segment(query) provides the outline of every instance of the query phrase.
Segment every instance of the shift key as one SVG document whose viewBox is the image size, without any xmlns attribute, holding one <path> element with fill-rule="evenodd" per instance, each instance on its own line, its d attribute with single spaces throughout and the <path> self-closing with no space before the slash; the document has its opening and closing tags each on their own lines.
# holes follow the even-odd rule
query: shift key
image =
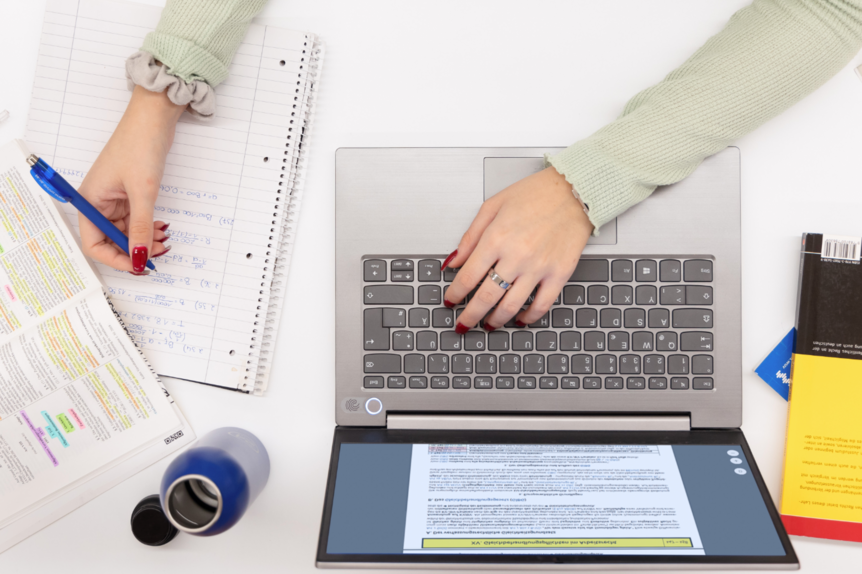
<svg viewBox="0 0 862 574">
<path fill-rule="evenodd" d="M 401 373 L 401 356 L 396 354 L 366 354 L 364 357 L 364 373 Z"/>
<path fill-rule="evenodd" d="M 412 305 L 414 301 L 414 290 L 412 286 L 406 285 L 376 285 L 372 286 L 366 286 L 364 290 L 364 302 L 368 305 Z"/>
<path fill-rule="evenodd" d="M 578 263 L 576 268 L 573 274 L 568 282 L 607 282 L 609 279 L 609 261 L 605 259 L 586 259 L 582 258 Z"/>
</svg>

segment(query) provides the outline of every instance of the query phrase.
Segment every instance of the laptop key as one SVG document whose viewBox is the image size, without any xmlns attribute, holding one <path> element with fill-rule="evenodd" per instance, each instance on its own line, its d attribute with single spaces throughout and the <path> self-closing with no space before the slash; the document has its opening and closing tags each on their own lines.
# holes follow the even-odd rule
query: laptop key
<svg viewBox="0 0 862 574">
<path fill-rule="evenodd" d="M 713 357 L 709 355 L 696 355 L 692 357 L 692 374 L 699 375 L 709 375 L 713 374 Z"/>
<path fill-rule="evenodd" d="M 686 291 L 685 286 L 681 286 L 662 286 L 660 289 L 660 304 L 665 305 L 673 306 L 676 305 L 682 305 L 686 304 Z"/>
<path fill-rule="evenodd" d="M 613 355 L 598 355 L 595 360 L 596 366 L 596 374 L 617 374 L 617 358 Z"/>
<path fill-rule="evenodd" d="M 612 273 L 612 281 L 617 282 L 630 282 L 634 280 L 633 265 L 632 261 L 628 260 L 616 260 L 611 263 Z"/>
<path fill-rule="evenodd" d="M 568 359 L 567 355 L 555 354 L 549 356 L 547 359 L 547 372 L 550 374 L 568 374 Z"/>
<path fill-rule="evenodd" d="M 646 326 L 646 312 L 642 309 L 626 309 L 624 313 L 624 327 L 629 329 L 634 328 L 642 328 Z"/>
<path fill-rule="evenodd" d="M 693 309 L 687 308 L 685 309 L 678 309 L 673 311 L 673 328 L 713 328 L 713 313 L 711 309 Z"/>
<path fill-rule="evenodd" d="M 603 332 L 599 331 L 590 331 L 584 334 L 584 351 L 601 351 L 605 350 L 605 336 Z"/>
<path fill-rule="evenodd" d="M 487 354 L 481 354 L 476 356 L 475 363 L 475 371 L 479 374 L 496 374 L 497 370 L 497 359 L 495 355 Z"/>
<path fill-rule="evenodd" d="M 689 388 L 689 379 L 686 377 L 671 377 L 671 390 L 684 390 Z"/>
<path fill-rule="evenodd" d="M 648 380 L 648 385 L 649 389 L 659 389 L 657 390 L 667 389 L 668 387 L 667 379 L 664 377 L 650 377 Z"/>
<path fill-rule="evenodd" d="M 648 355 L 643 358 L 643 373 L 648 375 L 653 374 L 665 374 L 665 358 L 661 355 Z"/>
<path fill-rule="evenodd" d="M 436 328 L 454 328 L 454 314 L 452 309 L 444 308 L 437 308 L 432 310 L 432 326 Z"/>
<path fill-rule="evenodd" d="M 709 286 L 689 285 L 686 288 L 686 305 L 712 305 L 713 293 L 713 288 Z"/>
<path fill-rule="evenodd" d="M 681 263 L 677 260 L 662 260 L 660 263 L 660 280 L 663 282 L 678 282 L 682 280 L 681 269 Z"/>
<path fill-rule="evenodd" d="M 603 328 L 620 328 L 622 324 L 622 313 L 621 309 L 607 308 L 600 311 L 600 326 Z"/>
<path fill-rule="evenodd" d="M 518 389 L 536 389 L 536 377 L 518 377 Z"/>
<path fill-rule="evenodd" d="M 713 279 L 713 265 L 711 260 L 689 260 L 684 262 L 684 280 L 687 282 L 711 282 Z"/>
<path fill-rule="evenodd" d="M 602 379 L 599 377 L 584 377 L 583 382 L 583 389 L 602 389 Z"/>
<path fill-rule="evenodd" d="M 514 377 L 496 377 L 496 389 L 514 389 Z"/>
<path fill-rule="evenodd" d="M 641 374 L 641 358 L 636 355 L 624 355 L 619 358 L 619 374 Z"/>
<path fill-rule="evenodd" d="M 635 264 L 636 280 L 639 282 L 655 282 L 658 278 L 657 262 L 653 260 L 638 260 Z"/>
<path fill-rule="evenodd" d="M 539 389 L 558 389 L 558 381 L 557 377 L 550 377 L 547 376 L 539 378 Z"/>
<path fill-rule="evenodd" d="M 571 374 L 593 374 L 593 359 L 591 355 L 586 355 L 582 354 L 580 355 L 573 355 L 571 358 Z"/>
<path fill-rule="evenodd" d="M 557 334 L 553 331 L 543 331 L 536 334 L 536 350 L 541 351 L 557 351 Z"/>
<path fill-rule="evenodd" d="M 469 351 L 485 351 L 485 333 L 481 331 L 468 331 L 464 336 L 464 350 Z"/>
<path fill-rule="evenodd" d="M 420 308 L 411 308 L 408 313 L 408 323 L 411 328 L 426 328 L 430 327 L 430 313 L 428 309 Z"/>
<path fill-rule="evenodd" d="M 364 350 L 381 350 L 388 351 L 390 348 L 390 329 L 382 327 L 383 321 L 383 309 L 366 309 L 364 312 L 364 320 L 363 324 L 364 330 Z"/>
<path fill-rule="evenodd" d="M 364 282 L 386 282 L 386 262 L 382 260 L 366 260 L 364 263 Z"/>
<path fill-rule="evenodd" d="M 644 285 L 636 287 L 636 305 L 655 305 L 657 302 L 657 291 L 655 286 L 649 285 Z"/>
<path fill-rule="evenodd" d="M 493 381 L 492 377 L 481 376 L 483 377 L 474 377 L 474 388 L 479 389 L 493 389 Z"/>
<path fill-rule="evenodd" d="M 425 351 L 434 351 L 438 350 L 437 343 L 437 333 L 433 331 L 421 331 L 416 334 L 416 350 Z"/>
<path fill-rule="evenodd" d="M 565 331 L 560 334 L 560 351 L 581 351 L 581 336 L 580 332 L 572 331 Z"/>
<path fill-rule="evenodd" d="M 400 259 L 391 261 L 391 271 L 410 271 L 414 270 L 414 261 L 407 259 Z"/>
<path fill-rule="evenodd" d="M 570 285 L 563 288 L 563 301 L 565 305 L 583 305 L 585 302 L 585 290 L 583 286 L 579 285 Z"/>
<path fill-rule="evenodd" d="M 576 310 L 576 328 L 593 328 L 598 325 L 597 321 L 598 317 L 597 310 L 590 308 L 585 308 Z"/>
<path fill-rule="evenodd" d="M 364 388 L 384 388 L 384 378 L 380 376 L 366 376 L 364 379 Z"/>
<path fill-rule="evenodd" d="M 428 384 L 427 381 L 427 377 L 423 376 L 410 376 L 409 379 L 409 387 L 412 389 L 422 389 L 427 388 Z"/>
<path fill-rule="evenodd" d="M 587 301 L 589 305 L 605 305 L 609 304 L 609 291 L 607 286 L 603 285 L 593 285 L 588 287 L 587 292 Z"/>
<path fill-rule="evenodd" d="M 523 372 L 526 374 L 544 374 L 544 356 L 537 354 L 530 354 L 523 357 Z"/>
<path fill-rule="evenodd" d="M 496 331 L 488 334 L 488 350 L 495 351 L 509 351 L 509 333 L 502 331 Z"/>
<path fill-rule="evenodd" d="M 449 388 L 449 377 L 443 376 L 435 376 L 431 378 L 431 388 L 436 389 L 445 389 Z"/>
<path fill-rule="evenodd" d="M 368 305 L 413 305 L 414 297 L 414 291 L 412 286 L 406 285 L 375 285 L 364 287 L 364 303 Z"/>
<path fill-rule="evenodd" d="M 632 305 L 634 302 L 633 298 L 634 298 L 632 286 L 627 285 L 618 285 L 612 287 L 611 294 L 611 301 L 613 305 Z"/>
<path fill-rule="evenodd" d="M 440 333 L 440 350 L 445 351 L 456 351 L 461 350 L 461 335 L 460 335 L 453 331 L 445 331 Z"/>
<path fill-rule="evenodd" d="M 646 388 L 646 380 L 642 377 L 628 377 L 626 380 L 626 388 L 632 390 L 640 390 Z"/>
<path fill-rule="evenodd" d="M 413 333 L 410 331 L 397 331 L 393 333 L 393 350 L 414 350 L 414 344 Z"/>
<path fill-rule="evenodd" d="M 455 374 L 473 374 L 473 359 L 471 355 L 463 354 L 457 354 L 451 357 L 451 372 Z"/>
<path fill-rule="evenodd" d="M 607 282 L 609 279 L 609 261 L 604 259 L 580 259 L 574 272 L 569 281 L 570 283 L 591 282 Z"/>
<path fill-rule="evenodd" d="M 442 304 L 441 287 L 437 285 L 423 285 L 418 287 L 418 304 L 423 305 L 437 305 Z"/>
<path fill-rule="evenodd" d="M 512 334 L 512 350 L 519 351 L 533 351 L 533 333 L 526 331 L 517 331 Z"/>
<path fill-rule="evenodd" d="M 425 373 L 425 355 L 419 354 L 409 354 L 404 356 L 404 372 L 410 374 L 418 374 Z"/>
<path fill-rule="evenodd" d="M 439 354 L 432 354 L 427 356 L 428 369 L 428 373 L 439 374 L 449 374 L 449 358 L 447 355 Z"/>
<path fill-rule="evenodd" d="M 713 351 L 713 334 L 709 332 L 684 332 L 681 334 L 680 349 L 682 351 Z"/>
<path fill-rule="evenodd" d="M 414 278 L 414 271 L 392 271 L 391 278 L 392 282 L 412 282 Z"/>
<path fill-rule="evenodd" d="M 573 309 L 560 308 L 562 309 L 554 309 L 552 313 L 552 326 L 555 328 L 570 328 L 574 325 L 573 314 Z"/>
<path fill-rule="evenodd" d="M 579 377 L 562 377 L 561 386 L 560 388 L 565 389 L 578 389 L 580 386 L 580 381 Z"/>
<path fill-rule="evenodd" d="M 629 334 L 624 331 L 616 331 L 608 334 L 608 351 L 629 351 Z"/>
<path fill-rule="evenodd" d="M 710 390 L 714 389 L 714 382 L 712 378 L 708 377 L 694 377 L 692 380 L 692 389 L 697 390 Z"/>
<path fill-rule="evenodd" d="M 547 328 L 550 326 L 550 322 L 549 313 L 546 313 L 536 321 L 528 326 L 531 328 Z"/>
<path fill-rule="evenodd" d="M 665 329 L 670 328 L 670 314 L 669 310 L 661 308 L 649 309 L 648 318 L 649 316 L 648 325 L 651 328 Z"/>
<path fill-rule="evenodd" d="M 605 384 L 604 389 L 623 389 L 623 379 L 620 377 L 605 377 Z"/>
<path fill-rule="evenodd" d="M 668 374 L 686 375 L 689 374 L 689 360 L 687 356 L 683 355 L 672 355 L 668 357 L 667 370 Z"/>
<path fill-rule="evenodd" d="M 406 377 L 402 376 L 389 376 L 387 380 L 387 386 L 390 388 L 406 388 Z"/>
<path fill-rule="evenodd" d="M 471 388 L 471 384 L 470 377 L 464 376 L 457 376 L 452 378 L 452 389 L 467 389 Z"/>
<path fill-rule="evenodd" d="M 656 333 L 656 351 L 676 351 L 678 347 L 677 344 L 677 333 L 670 331 Z"/>
<path fill-rule="evenodd" d="M 417 277 L 419 282 L 439 282 L 441 279 L 441 262 L 438 260 L 430 259 L 428 260 L 422 260 L 418 262 Z"/>
<path fill-rule="evenodd" d="M 520 374 L 520 356 L 513 354 L 508 354 L 499 356 L 499 372 L 503 374 Z"/>
<path fill-rule="evenodd" d="M 391 373 L 396 374 L 401 372 L 401 356 L 394 354 L 366 354 L 364 357 L 364 372 L 373 374 L 380 373 Z"/>
<path fill-rule="evenodd" d="M 404 309 L 390 308 L 385 308 L 383 311 L 383 327 L 406 327 L 406 313 Z"/>
<path fill-rule="evenodd" d="M 632 337 L 632 350 L 639 352 L 653 351 L 653 336 L 652 332 L 640 331 L 634 333 Z"/>
</svg>

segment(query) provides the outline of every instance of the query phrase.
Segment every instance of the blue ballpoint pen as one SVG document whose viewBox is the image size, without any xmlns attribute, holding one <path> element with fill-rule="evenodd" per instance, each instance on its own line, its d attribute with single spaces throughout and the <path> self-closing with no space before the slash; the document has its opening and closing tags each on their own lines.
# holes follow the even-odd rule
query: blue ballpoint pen
<svg viewBox="0 0 862 574">
<path fill-rule="evenodd" d="M 31 168 L 30 173 L 40 186 L 53 198 L 64 203 L 70 203 L 76 208 L 111 240 L 129 255 L 128 237 L 72 187 L 61 175 L 56 172 L 43 160 L 32 153 L 26 159 Z M 154 264 L 148 259 L 146 267 L 154 271 L 156 270 Z"/>
</svg>

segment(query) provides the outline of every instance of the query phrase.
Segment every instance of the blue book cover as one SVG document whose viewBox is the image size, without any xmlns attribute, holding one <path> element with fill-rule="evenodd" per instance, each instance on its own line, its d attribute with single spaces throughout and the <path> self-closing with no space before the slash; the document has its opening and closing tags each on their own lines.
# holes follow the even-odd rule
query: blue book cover
<svg viewBox="0 0 862 574">
<path fill-rule="evenodd" d="M 792 328 L 787 334 L 754 371 L 780 395 L 788 401 L 791 378 L 791 359 L 795 347 L 796 329 Z"/>
</svg>

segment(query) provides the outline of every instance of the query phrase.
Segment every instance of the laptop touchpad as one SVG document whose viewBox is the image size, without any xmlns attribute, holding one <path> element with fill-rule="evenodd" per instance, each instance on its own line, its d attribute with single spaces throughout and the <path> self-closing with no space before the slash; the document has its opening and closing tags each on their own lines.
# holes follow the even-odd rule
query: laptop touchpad
<svg viewBox="0 0 862 574">
<path fill-rule="evenodd" d="M 484 199 L 486 200 L 498 193 L 510 185 L 521 179 L 542 170 L 544 166 L 543 157 L 486 157 L 484 161 Z M 612 245 L 617 243 L 617 218 L 603 226 L 599 237 L 591 237 L 587 245 Z"/>
</svg>

